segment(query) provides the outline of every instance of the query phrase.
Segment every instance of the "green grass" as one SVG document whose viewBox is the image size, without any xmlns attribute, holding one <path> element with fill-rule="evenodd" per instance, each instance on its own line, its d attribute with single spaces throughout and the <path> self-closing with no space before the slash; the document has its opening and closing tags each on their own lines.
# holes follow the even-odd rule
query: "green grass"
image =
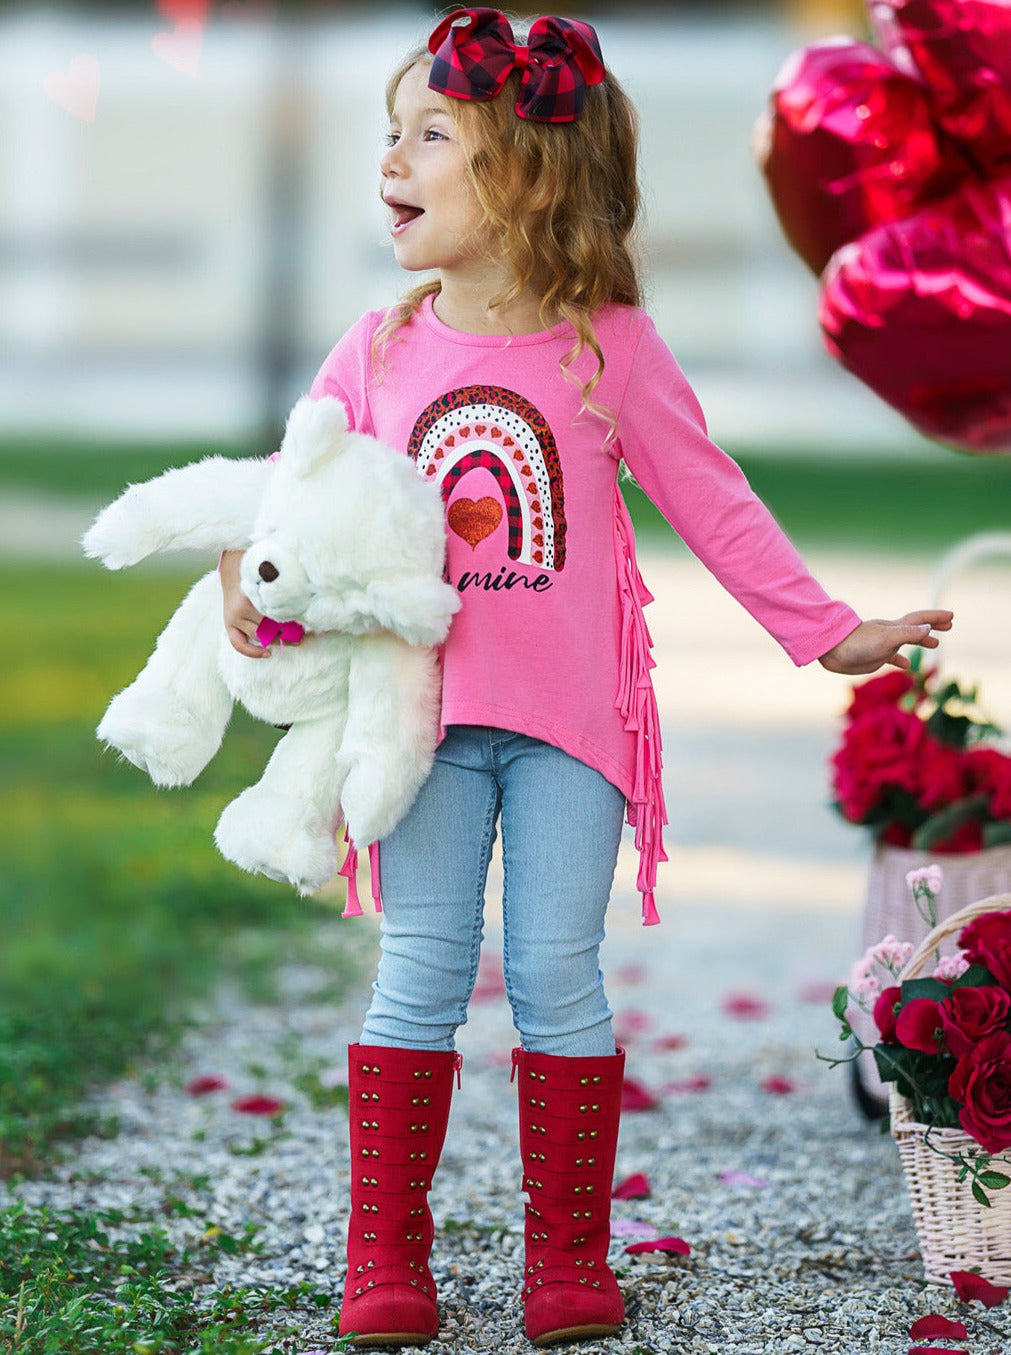
<svg viewBox="0 0 1011 1355">
<path fill-rule="evenodd" d="M 1011 456 L 971 457 L 924 443 L 921 455 L 896 456 L 866 452 L 854 457 L 827 447 L 808 456 L 744 449 L 737 457 L 753 486 L 798 544 L 937 553 L 969 533 L 1007 527 L 1011 508 Z M 265 445 L 223 447 L 213 444 L 85 444 L 64 440 L 7 441 L 0 445 L 0 490 L 81 496 L 100 502 L 113 498 L 128 482 L 139 481 L 213 451 L 252 456 L 272 449 Z M 675 540 L 658 512 L 632 484 L 627 491 L 637 532 L 652 543 Z"/>
<path fill-rule="evenodd" d="M 972 532 L 1011 529 L 1011 457 L 970 458 L 928 447 L 921 458 L 817 456 L 812 457 L 742 454 L 738 459 L 751 484 L 793 539 L 802 547 L 821 546 L 867 549 L 886 552 L 911 551 L 935 555 Z M 635 485 L 625 485 L 638 535 L 652 543 L 670 537 L 670 528 Z"/>
<path fill-rule="evenodd" d="M 16 1205 L 0 1209 L 0 1348 L 14 1355 L 201 1355 L 258 1355 L 290 1337 L 292 1350 L 303 1348 L 294 1312 L 329 1305 L 332 1295 L 305 1282 L 283 1289 L 257 1287 L 211 1288 L 209 1284 L 215 1252 L 242 1253 L 255 1251 L 254 1235 L 238 1237 L 208 1226 L 189 1247 L 175 1247 L 162 1227 L 115 1210 L 75 1213 L 45 1209 L 32 1211 Z M 342 1339 L 331 1349 L 346 1350 L 349 1344 Z M 292 1313 L 287 1323 L 272 1315 Z"/>
<path fill-rule="evenodd" d="M 7 563 L 0 622 L 11 642 L 4 663 L 4 700 L 0 705 L 0 912 L 0 1176 L 42 1173 L 86 1131 L 115 1135 L 116 1125 L 85 1109 L 88 1090 L 128 1072 L 157 1079 L 187 1023 L 191 1006 L 226 972 L 269 1001 L 279 959 L 308 960 L 319 923 L 334 913 L 334 904 L 301 900 L 289 887 L 244 875 L 217 856 L 212 829 L 223 804 L 258 776 L 279 733 L 238 714 L 219 754 L 192 789 L 157 792 L 142 774 L 101 750 L 93 730 L 111 694 L 132 679 L 190 581 L 139 571 L 111 578 L 96 567 L 45 568 Z M 332 1294 L 304 1284 L 285 1289 L 213 1287 L 215 1253 L 256 1250 L 251 1233 L 236 1238 L 208 1226 L 186 1247 L 172 1242 L 159 1220 L 132 1218 L 117 1212 L 53 1211 L 10 1203 L 0 1206 L 0 1350 L 17 1355 L 239 1355 L 301 1350 L 298 1315 L 332 1302 Z M 344 1089 L 326 1087 L 305 1059 L 293 1083 L 317 1107 L 339 1106 Z M 164 1213 L 200 1213 L 200 1188 L 165 1182 Z M 340 961 L 333 978 L 336 990 L 348 981 L 353 961 Z M 261 1151 L 270 1141 L 256 1137 L 239 1152 Z"/>
<path fill-rule="evenodd" d="M 262 973 L 278 955 L 291 950 L 333 906 L 301 900 L 291 888 L 244 874 L 218 857 L 212 829 L 224 804 L 258 776 L 279 733 L 238 714 L 217 757 L 192 788 L 157 792 L 144 775 L 101 749 L 93 732 L 108 700 L 142 665 L 161 626 L 184 592 L 187 581 L 138 573 L 110 578 L 94 568 L 32 568 L 8 563 L 0 626 L 18 641 L 7 650 L 0 718 L 0 912 L 4 919 L 4 941 L 0 949 L 0 1173 L 30 1170 L 50 1156 L 58 1140 L 90 1126 L 78 1105 L 89 1086 L 113 1078 L 181 1031 L 191 999 L 208 991 L 224 968 Z"/>
</svg>

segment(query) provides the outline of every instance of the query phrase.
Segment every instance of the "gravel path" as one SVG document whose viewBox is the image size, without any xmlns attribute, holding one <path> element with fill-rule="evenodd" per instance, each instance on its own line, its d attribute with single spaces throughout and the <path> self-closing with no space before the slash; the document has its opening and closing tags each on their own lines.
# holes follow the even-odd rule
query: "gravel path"
<svg viewBox="0 0 1011 1355">
<path fill-rule="evenodd" d="M 616 1178 L 643 1171 L 652 1185 L 649 1199 L 615 1202 L 612 1262 L 618 1269 L 630 1317 L 619 1337 L 581 1347 L 588 1352 L 744 1352 L 788 1351 L 895 1352 L 908 1350 L 908 1325 L 928 1311 L 967 1315 L 950 1290 L 925 1287 L 894 1147 L 857 1117 L 846 1094 L 844 1073 L 817 1062 L 813 1048 L 833 1049 L 834 1029 L 823 998 L 835 958 L 849 942 L 849 914 L 720 907 L 671 918 L 643 942 L 628 897 L 606 944 L 611 995 L 631 1077 L 654 1095 L 656 1107 L 624 1114 Z M 257 1227 L 258 1254 L 217 1255 L 212 1283 L 284 1286 L 306 1281 L 334 1295 L 333 1307 L 298 1313 L 302 1338 L 277 1346 L 289 1353 L 333 1349 L 348 1196 L 345 1113 L 338 1107 L 315 1108 L 308 1091 L 341 1083 L 346 1040 L 355 1038 L 363 988 L 334 1001 L 327 959 L 355 928 L 354 943 L 368 959 L 376 928 L 332 920 L 317 929 L 314 963 L 282 963 L 277 1003 L 258 1007 L 223 989 L 174 1063 L 108 1088 L 98 1103 L 121 1121 L 118 1138 L 89 1141 L 53 1181 L 24 1184 L 17 1193 L 32 1203 L 150 1210 L 178 1242 L 194 1243 L 210 1223 L 240 1237 L 249 1223 Z M 464 1055 L 463 1087 L 455 1095 L 446 1150 L 431 1198 L 438 1232 L 432 1268 L 439 1284 L 443 1327 L 439 1347 L 454 1352 L 527 1352 L 517 1297 L 523 1226 L 508 1053 L 514 1039 L 497 963 L 499 930 L 491 917 L 478 995 L 459 1043 Z M 236 1096 L 257 1090 L 281 1098 L 288 1107 L 280 1134 L 231 1108 Z M 999 1351 L 1009 1335 L 1005 1317 L 968 1314 L 973 1352 Z M 624 1253 L 630 1241 L 671 1234 L 689 1242 L 690 1257 Z M 225 1077 L 230 1088 L 195 1098 L 183 1089 L 190 1078 L 207 1073 Z M 187 1203 L 192 1217 L 162 1217 L 166 1193 Z M 755 953 L 770 957 L 761 974 L 754 973 Z"/>
<path fill-rule="evenodd" d="M 949 1289 L 925 1286 L 895 1148 L 857 1116 L 847 1093 L 845 1069 L 829 1070 L 814 1054 L 838 1049 L 827 993 L 847 968 L 855 947 L 866 847 L 825 809 L 824 763 L 847 684 L 809 670 L 796 674 L 759 630 L 689 561 L 667 557 L 650 562 L 645 576 L 661 602 L 650 617 L 661 661 L 658 689 L 665 726 L 673 850 L 661 884 L 662 926 L 645 932 L 638 926 L 631 843 L 623 846 L 603 965 L 630 1076 L 653 1094 L 655 1106 L 623 1116 L 616 1177 L 643 1171 L 652 1185 L 648 1199 L 615 1202 L 613 1253 L 630 1316 L 618 1337 L 578 1348 L 593 1354 L 763 1355 L 766 1351 L 907 1352 L 909 1324 L 932 1310 L 967 1321 L 971 1355 L 1011 1353 L 1011 1316 L 962 1306 Z M 311 1283 L 334 1297 L 331 1306 L 298 1312 L 300 1338 L 278 1341 L 286 1355 L 334 1349 L 348 1197 L 346 1114 L 330 1101 L 343 1076 L 345 1044 L 357 1036 L 367 985 L 335 994 L 330 957 L 351 946 L 367 973 L 376 953 L 374 919 L 352 922 L 321 918 L 309 958 L 278 956 L 278 1000 L 256 1006 L 228 988 L 216 994 L 172 1065 L 147 1068 L 101 1093 L 98 1107 L 119 1120 L 118 1137 L 86 1141 L 51 1180 L 21 1184 L 15 1193 L 32 1204 L 146 1211 L 180 1243 L 194 1243 L 211 1223 L 237 1236 L 254 1224 L 259 1249 L 209 1257 L 208 1285 Z M 508 1053 L 515 1039 L 496 964 L 502 938 L 492 902 L 478 994 L 460 1038 L 465 1068 L 431 1201 L 438 1228 L 433 1259 L 443 1323 L 438 1349 L 464 1353 L 527 1351 L 518 1299 L 523 1220 Z M 830 559 L 820 573 L 832 591 L 886 616 L 918 604 L 921 567 L 895 565 L 886 575 Z M 281 1129 L 234 1110 L 234 1098 L 257 1090 L 285 1101 Z M 625 1254 L 630 1241 L 671 1234 L 689 1242 L 691 1255 Z M 196 1097 L 184 1090 L 192 1077 L 209 1074 L 226 1078 L 229 1088 Z M 165 1214 L 167 1195 L 183 1203 Z"/>
</svg>

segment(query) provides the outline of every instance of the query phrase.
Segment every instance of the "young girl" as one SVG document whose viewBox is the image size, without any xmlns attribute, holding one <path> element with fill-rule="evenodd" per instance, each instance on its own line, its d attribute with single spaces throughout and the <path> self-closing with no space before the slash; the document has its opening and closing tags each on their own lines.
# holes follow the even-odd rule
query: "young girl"
<svg viewBox="0 0 1011 1355">
<path fill-rule="evenodd" d="M 617 483 L 622 460 L 694 552 L 794 659 L 852 675 L 907 662 L 900 645 L 937 646 L 931 630 L 948 630 L 951 613 L 922 610 L 896 621 L 866 620 L 824 594 L 735 465 L 710 441 L 692 390 L 640 305 L 640 283 L 629 245 L 638 210 L 635 111 L 606 67 L 591 26 L 558 18 L 538 19 L 518 44 L 502 14 L 484 8 L 457 10 L 395 72 L 388 87 L 389 139 L 380 167 L 395 255 L 403 269 L 434 274 L 391 310 L 365 315 L 328 356 L 311 389 L 343 399 L 352 426 L 403 449 L 441 487 L 447 507 L 448 576 L 463 598 L 443 655 L 443 736 L 432 773 L 408 816 L 381 846 L 382 952 L 371 1005 L 349 1059 L 352 1206 L 341 1330 L 362 1345 L 424 1344 L 438 1332 L 435 1285 L 428 1264 L 434 1229 L 425 1197 L 439 1160 L 458 1060 L 453 1047 L 477 973 L 486 872 L 499 823 L 505 864 L 503 972 L 522 1046 L 513 1053 L 526 1214 L 525 1331 L 535 1344 L 615 1333 L 625 1310 L 608 1263 L 609 1208 L 624 1060 L 615 1044 L 597 960 L 624 814 L 636 828 L 645 923 L 657 922 L 653 893 L 664 815 L 657 711 L 631 526 Z M 236 649 L 252 656 L 259 616 L 237 590 L 234 558 L 225 558 L 226 623 Z"/>
</svg>

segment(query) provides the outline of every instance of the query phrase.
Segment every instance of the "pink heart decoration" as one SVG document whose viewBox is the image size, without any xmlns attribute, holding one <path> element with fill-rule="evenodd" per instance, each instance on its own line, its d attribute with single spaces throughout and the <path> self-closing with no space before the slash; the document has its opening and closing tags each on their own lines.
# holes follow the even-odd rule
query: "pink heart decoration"
<svg viewBox="0 0 1011 1355">
<path fill-rule="evenodd" d="M 203 41 L 204 26 L 201 22 L 188 20 L 178 23 L 173 33 L 163 32 L 156 34 L 151 43 L 152 49 L 158 58 L 173 68 L 190 77 L 196 77 Z"/>
<path fill-rule="evenodd" d="M 44 92 L 49 99 L 68 112 L 84 121 L 93 123 L 96 117 L 101 78 L 99 62 L 95 57 L 87 54 L 79 54 L 70 61 L 66 71 L 55 71 L 48 74 L 43 81 Z"/>
<path fill-rule="evenodd" d="M 886 0 L 868 0 L 867 6 L 872 24 L 884 47 L 905 67 L 920 74 L 928 90 L 938 124 L 968 151 L 976 165 L 986 174 L 1011 168 L 1011 5 L 1005 0 Z"/>
<path fill-rule="evenodd" d="M 788 58 L 774 86 L 767 112 L 756 131 L 756 152 L 786 239 L 815 273 L 820 273 L 834 251 L 873 226 L 909 215 L 925 202 L 949 192 L 970 173 L 968 163 L 947 144 L 938 141 L 925 88 L 872 45 L 840 39 L 814 44 Z"/>
<path fill-rule="evenodd" d="M 824 275 L 819 316 L 828 352 L 915 425 L 926 436 L 974 453 L 1011 452 L 1011 210 L 1011 177 L 997 182 L 975 185 L 904 220 L 881 226 L 836 253 Z"/>
</svg>

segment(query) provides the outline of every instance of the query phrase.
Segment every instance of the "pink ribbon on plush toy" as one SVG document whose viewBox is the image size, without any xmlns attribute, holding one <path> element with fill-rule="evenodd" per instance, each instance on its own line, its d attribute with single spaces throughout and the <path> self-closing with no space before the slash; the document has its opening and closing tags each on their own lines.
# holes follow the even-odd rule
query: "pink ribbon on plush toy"
<svg viewBox="0 0 1011 1355">
<path fill-rule="evenodd" d="M 263 617 L 256 630 L 256 639 L 263 648 L 268 648 L 276 641 L 282 645 L 287 644 L 297 645 L 303 640 L 305 632 L 301 624 L 295 621 L 280 622 L 268 617 Z"/>
</svg>

